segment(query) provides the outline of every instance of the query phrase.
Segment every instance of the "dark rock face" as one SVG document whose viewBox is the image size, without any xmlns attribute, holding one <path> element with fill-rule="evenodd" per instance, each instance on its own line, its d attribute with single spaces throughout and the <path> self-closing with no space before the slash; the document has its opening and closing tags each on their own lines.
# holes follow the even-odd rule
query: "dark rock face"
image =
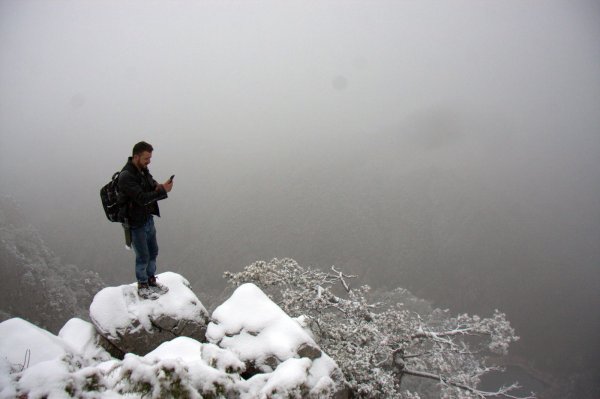
<svg viewBox="0 0 600 399">
<path fill-rule="evenodd" d="M 180 336 L 189 337 L 201 342 L 205 340 L 206 329 L 208 322 L 208 313 L 196 296 L 190 289 L 189 284 L 183 277 L 177 274 L 168 272 L 158 275 L 160 281 L 169 288 L 170 291 L 154 300 L 142 299 L 138 296 L 136 284 L 105 288 L 96 295 L 90 309 L 90 317 L 98 332 L 103 338 L 99 342 L 111 355 L 122 359 L 125 353 L 133 353 L 139 355 L 144 355 L 150 352 L 163 343 Z"/>
<path fill-rule="evenodd" d="M 296 349 L 298 356 L 308 358 L 312 360 L 316 359 L 320 357 L 322 353 L 320 349 L 316 346 L 309 343 L 303 343 Z"/>
</svg>

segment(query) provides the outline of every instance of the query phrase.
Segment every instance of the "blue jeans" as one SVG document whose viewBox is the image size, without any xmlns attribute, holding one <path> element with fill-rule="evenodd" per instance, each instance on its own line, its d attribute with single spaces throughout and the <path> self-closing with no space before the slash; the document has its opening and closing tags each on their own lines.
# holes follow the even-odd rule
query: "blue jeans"
<svg viewBox="0 0 600 399">
<path fill-rule="evenodd" d="M 131 233 L 132 245 L 136 255 L 135 266 L 136 277 L 138 282 L 143 283 L 147 283 L 149 277 L 154 276 L 156 271 L 156 260 L 159 248 L 158 247 L 156 235 L 156 231 L 153 217 L 151 215 L 143 226 L 135 228 L 131 228 Z"/>
</svg>

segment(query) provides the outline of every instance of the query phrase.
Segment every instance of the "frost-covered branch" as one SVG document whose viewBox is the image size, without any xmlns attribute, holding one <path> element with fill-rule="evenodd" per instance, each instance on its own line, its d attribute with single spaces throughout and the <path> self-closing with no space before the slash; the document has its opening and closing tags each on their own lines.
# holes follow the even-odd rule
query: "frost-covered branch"
<svg viewBox="0 0 600 399">
<path fill-rule="evenodd" d="M 458 329 L 450 331 L 438 332 L 431 332 L 421 331 L 411 336 L 412 339 L 427 338 L 438 340 L 442 338 L 455 336 L 458 335 L 484 334 L 487 332 L 478 331 L 473 328 L 464 328 L 462 329 Z"/>
<path fill-rule="evenodd" d="M 341 283 L 346 291 L 346 292 L 350 292 L 350 288 L 345 279 L 346 278 L 355 278 L 358 276 L 352 275 L 344 275 L 343 272 L 336 270 L 335 266 L 333 265 L 330 267 L 335 274 L 335 277 L 338 278 Z"/>
<path fill-rule="evenodd" d="M 513 399 L 535 399 L 536 397 L 532 394 L 525 397 L 513 395 L 509 393 L 521 387 L 517 383 L 513 384 L 507 387 L 503 387 L 494 392 L 488 392 L 457 382 L 455 382 L 443 376 L 431 373 L 420 371 L 405 369 L 402 372 L 407 375 L 435 380 L 445 385 L 455 387 L 469 392 L 483 399 L 493 397 L 503 397 Z"/>
</svg>

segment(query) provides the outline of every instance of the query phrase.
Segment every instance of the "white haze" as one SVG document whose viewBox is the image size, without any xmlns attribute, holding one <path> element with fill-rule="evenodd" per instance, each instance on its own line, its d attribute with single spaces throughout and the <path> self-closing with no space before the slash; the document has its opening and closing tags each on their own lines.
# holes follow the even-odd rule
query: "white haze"
<svg viewBox="0 0 600 399">
<path fill-rule="evenodd" d="M 237 270 L 254 260 L 289 256 L 308 264 L 345 267 L 375 286 L 403 286 L 456 311 L 488 312 L 496 307 L 506 311 L 523 338 L 517 349 L 543 367 L 558 369 L 566 362 L 573 371 L 597 366 L 600 349 L 600 119 L 600 7 L 596 1 L 406 1 L 213 1 L 0 1 L 0 193 L 13 195 L 64 261 L 99 271 L 106 282 L 125 283 L 133 279 L 133 254 L 124 251 L 120 229 L 106 221 L 99 204 L 98 189 L 124 163 L 134 143 L 144 139 L 156 147 L 150 171 L 160 181 L 175 173 L 175 189 L 161 205 L 163 217 L 158 223 L 162 265 L 184 275 L 198 287 L 219 285 L 223 270 Z"/>
</svg>

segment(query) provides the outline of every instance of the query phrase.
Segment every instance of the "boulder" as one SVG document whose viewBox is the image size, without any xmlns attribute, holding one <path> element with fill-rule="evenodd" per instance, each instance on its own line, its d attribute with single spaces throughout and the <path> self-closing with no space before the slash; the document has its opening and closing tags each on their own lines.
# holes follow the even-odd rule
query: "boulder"
<svg viewBox="0 0 600 399">
<path fill-rule="evenodd" d="M 132 397 L 222 397 L 243 399 L 270 398 L 347 399 L 351 393 L 337 364 L 317 345 L 302 318 L 292 319 L 257 287 L 251 284 L 240 286 L 230 298 L 215 310 L 212 321 L 207 327 L 207 313 L 183 277 L 173 273 L 159 275 L 160 281 L 169 287 L 169 292 L 154 301 L 138 299 L 135 285 L 107 288 L 96 295 L 90 310 L 93 324 L 73 317 L 56 336 L 21 319 L 10 319 L 0 324 L 0 397 L 87 397 L 109 398 Z M 100 345 L 99 337 L 104 340 L 104 346 L 119 354 L 121 360 L 112 358 Z M 210 342 L 199 342 L 207 337 Z"/>
<path fill-rule="evenodd" d="M 104 338 L 100 340 L 101 345 L 114 357 L 123 358 L 126 353 L 133 353 L 142 356 L 152 351 L 163 343 L 181 336 L 189 337 L 199 341 L 204 341 L 208 318 L 208 313 L 200 301 L 191 290 L 189 282 L 179 274 L 168 272 L 157 275 L 159 282 L 169 288 L 168 292 L 153 300 L 140 298 L 137 293 L 137 283 L 115 287 L 108 287 L 97 293 L 90 307 L 90 317 L 98 333 Z"/>
<path fill-rule="evenodd" d="M 85 363 L 95 364 L 99 362 L 111 360 L 111 356 L 100 344 L 101 337 L 91 323 L 78 318 L 73 318 L 68 321 L 58 333 L 58 337 L 68 344 L 74 349 L 75 353 L 85 360 Z"/>
<path fill-rule="evenodd" d="M 72 346 L 59 337 L 20 318 L 13 318 L 0 323 L 0 357 L 4 358 L 17 369 L 22 370 L 40 363 L 61 358 L 68 354 L 77 352 Z"/>
<path fill-rule="evenodd" d="M 245 365 L 245 372 L 241 375 L 249 384 L 242 389 L 250 397 L 270 397 L 274 394 L 316 398 L 348 398 L 348 392 L 342 372 L 334 361 L 320 349 L 314 340 L 298 321 L 290 317 L 261 290 L 256 285 L 248 283 L 237 288 L 229 299 L 214 310 L 206 334 L 207 341 L 234 353 Z"/>
</svg>

